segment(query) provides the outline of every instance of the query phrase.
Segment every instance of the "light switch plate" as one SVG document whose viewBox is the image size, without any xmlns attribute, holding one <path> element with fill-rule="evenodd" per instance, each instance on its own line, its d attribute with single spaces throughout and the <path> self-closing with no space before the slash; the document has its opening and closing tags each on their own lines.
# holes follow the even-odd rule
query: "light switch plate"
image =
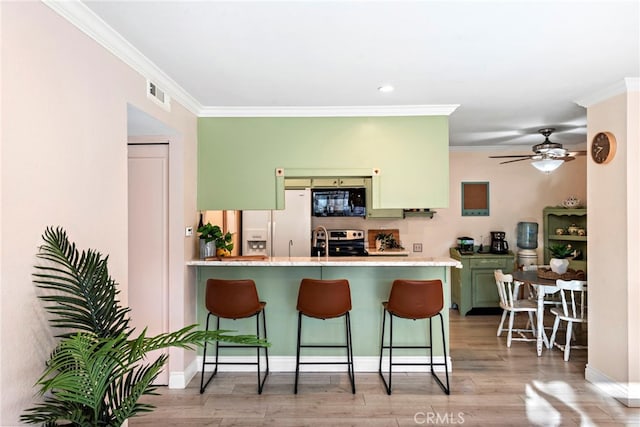
<svg viewBox="0 0 640 427">
<path fill-rule="evenodd" d="M 188 237 L 192 236 L 193 234 L 193 227 L 191 226 L 187 226 L 185 229 L 185 236 Z"/>
<path fill-rule="evenodd" d="M 413 243 L 413 252 L 422 252 L 422 244 L 420 243 Z"/>
</svg>

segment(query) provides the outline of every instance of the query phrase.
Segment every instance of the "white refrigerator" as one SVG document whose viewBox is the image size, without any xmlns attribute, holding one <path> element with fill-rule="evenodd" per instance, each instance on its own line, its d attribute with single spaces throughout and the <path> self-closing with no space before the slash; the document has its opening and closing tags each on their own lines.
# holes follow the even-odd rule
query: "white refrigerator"
<svg viewBox="0 0 640 427">
<path fill-rule="evenodd" d="M 301 257 L 309 257 L 311 252 L 311 194 L 310 189 L 285 190 L 285 210 L 259 211 L 243 211 L 242 216 L 243 255 L 264 255 L 278 257 L 296 256 Z"/>
</svg>

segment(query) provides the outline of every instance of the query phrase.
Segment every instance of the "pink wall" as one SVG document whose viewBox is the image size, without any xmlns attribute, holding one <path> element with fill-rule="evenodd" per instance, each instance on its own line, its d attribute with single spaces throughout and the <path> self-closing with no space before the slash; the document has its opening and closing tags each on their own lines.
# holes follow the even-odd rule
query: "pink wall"
<svg viewBox="0 0 640 427">
<path fill-rule="evenodd" d="M 640 135 L 640 94 L 636 91 L 611 97 L 588 107 L 588 137 L 590 141 L 598 132 L 607 131 L 615 135 L 617 142 L 617 151 L 611 163 L 600 165 L 588 161 L 588 195 L 593 204 L 589 210 L 588 242 L 589 264 L 589 352 L 586 379 L 601 385 L 610 393 L 627 404 L 640 407 L 640 315 L 638 309 L 640 298 L 640 253 L 638 246 L 640 235 L 640 150 L 638 143 Z"/>
<path fill-rule="evenodd" d="M 541 173 L 526 161 L 501 165 L 499 159 L 491 159 L 487 156 L 498 154 L 495 150 L 467 152 L 455 151 L 451 153 L 450 176 L 450 208 L 442 211 L 439 217 L 446 218 L 446 223 L 439 226 L 440 232 L 449 231 L 449 235 L 433 236 L 447 241 L 452 245 L 451 237 L 464 236 L 472 237 L 479 242 L 482 234 L 485 245 L 490 242 L 489 231 L 505 231 L 510 248 L 517 253 L 517 223 L 521 221 L 537 222 L 539 226 L 538 245 L 538 257 L 542 263 L 543 228 L 542 213 L 544 207 L 558 205 L 571 194 L 586 203 L 586 157 L 582 156 L 571 162 L 567 162 L 551 174 Z M 461 182 L 474 182 L 490 181 L 490 217 L 461 217 Z M 499 153 L 500 155 L 529 153 L 524 146 L 522 149 Z"/>
<path fill-rule="evenodd" d="M 180 151 L 175 157 L 181 163 L 175 166 L 183 175 L 178 183 L 180 218 L 174 219 L 174 227 L 180 230 L 173 241 L 184 242 L 178 255 L 181 268 L 175 275 L 179 282 L 172 284 L 177 292 L 185 293 L 184 281 L 191 273 L 184 267 L 184 259 L 192 259 L 194 244 L 183 237 L 183 226 L 195 222 L 196 117 L 174 102 L 170 114 L 145 98 L 145 78 L 134 71 L 43 4 L 38 2 L 1 2 L 2 74 L 2 156 L 1 223 L 2 235 L 0 259 L 1 322 L 0 377 L 2 390 L 0 416 L 0 425 L 16 425 L 20 412 L 34 402 L 34 386 L 53 343 L 45 315 L 31 280 L 37 247 L 41 244 L 41 235 L 47 225 L 62 225 L 80 246 L 95 248 L 110 255 L 110 274 L 121 284 L 122 300 L 127 301 L 127 103 L 132 103 L 177 131 Z M 194 318 L 193 295 L 176 295 L 180 305 L 172 309 L 172 318 L 183 325 Z M 172 356 L 172 363 L 186 365 L 190 360 L 182 354 Z"/>
</svg>

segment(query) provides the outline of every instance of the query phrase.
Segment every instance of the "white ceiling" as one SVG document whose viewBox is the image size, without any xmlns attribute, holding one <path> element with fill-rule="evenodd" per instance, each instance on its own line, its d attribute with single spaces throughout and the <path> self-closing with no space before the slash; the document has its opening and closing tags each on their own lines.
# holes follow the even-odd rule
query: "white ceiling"
<svg viewBox="0 0 640 427">
<path fill-rule="evenodd" d="M 420 106 L 460 104 L 450 117 L 450 145 L 455 146 L 502 146 L 531 145 L 543 141 L 536 129 L 555 126 L 558 130 L 550 139 L 570 147 L 586 141 L 586 112 L 575 102 L 631 77 L 640 77 L 640 1 L 453 1 L 92 1 L 84 3 L 160 69 L 204 111 L 214 109 L 218 111 L 250 109 L 256 111 L 290 107 L 321 108 Z M 376 90 L 383 84 L 392 84 L 396 91 L 385 95 Z"/>
</svg>

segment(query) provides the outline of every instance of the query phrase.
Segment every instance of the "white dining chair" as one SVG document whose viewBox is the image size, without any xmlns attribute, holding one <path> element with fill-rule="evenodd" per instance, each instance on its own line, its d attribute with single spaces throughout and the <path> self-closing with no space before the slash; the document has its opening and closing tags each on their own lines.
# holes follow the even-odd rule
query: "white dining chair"
<svg viewBox="0 0 640 427">
<path fill-rule="evenodd" d="M 507 313 L 509 313 L 509 322 L 507 338 L 507 347 L 511 347 L 511 341 L 536 341 L 535 323 L 532 315 L 537 311 L 537 303 L 528 299 L 518 299 L 518 286 L 514 284 L 513 276 L 509 274 L 505 274 L 500 270 L 494 270 L 494 275 L 500 300 L 500 306 L 503 310 L 503 312 L 497 332 L 497 336 L 501 336 L 504 329 L 504 323 Z M 529 317 L 528 328 L 513 328 L 516 313 L 527 312 Z M 526 336 L 524 332 L 533 334 L 531 338 Z M 513 332 L 517 332 L 520 337 L 513 337 Z"/>
<path fill-rule="evenodd" d="M 558 294 L 549 294 L 545 295 L 544 304 L 545 307 L 550 306 L 559 306 L 561 303 Z M 548 269 L 551 267 L 548 265 L 530 265 L 526 266 L 523 266 L 522 271 L 537 271 L 539 268 Z M 537 291 L 535 287 L 529 287 L 527 290 L 529 299 L 535 301 L 537 300 Z M 553 329 L 549 327 L 545 327 L 545 329 Z"/>
<path fill-rule="evenodd" d="M 550 340 L 551 346 L 555 346 L 564 351 L 564 361 L 569 361 L 570 348 L 586 348 L 585 346 L 579 345 L 570 345 L 573 338 L 573 323 L 585 323 L 587 320 L 587 302 L 586 298 L 587 282 L 578 280 L 567 281 L 558 279 L 555 284 L 559 289 L 561 301 L 561 306 L 551 308 L 551 313 L 556 316 L 553 327 L 553 331 Z M 556 336 L 560 321 L 567 321 L 565 345 L 555 343 Z"/>
</svg>

